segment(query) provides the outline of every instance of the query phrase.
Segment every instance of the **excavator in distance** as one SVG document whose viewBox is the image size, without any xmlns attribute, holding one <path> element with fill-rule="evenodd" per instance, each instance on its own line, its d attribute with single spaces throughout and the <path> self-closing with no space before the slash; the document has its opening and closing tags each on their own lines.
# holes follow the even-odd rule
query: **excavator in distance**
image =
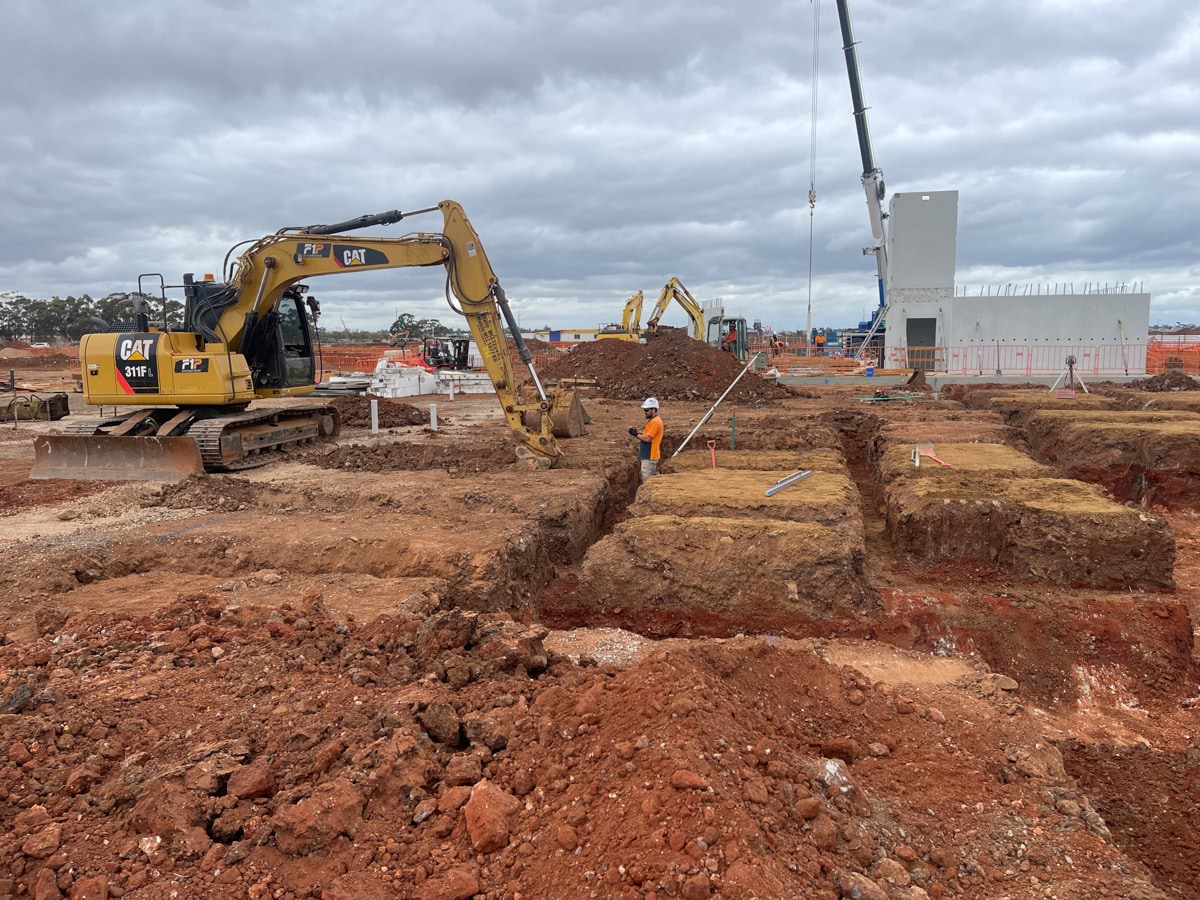
<svg viewBox="0 0 1200 900">
<path fill-rule="evenodd" d="M 638 341 L 640 336 L 641 324 L 641 317 L 644 299 L 643 292 L 639 290 L 626 301 L 623 311 L 621 323 L 604 326 L 597 335 L 597 339 L 612 339 Z"/>
<path fill-rule="evenodd" d="M 66 434 L 36 437 L 33 478 L 71 478 L 87 480 L 178 480 L 200 472 L 237 470 L 269 461 L 268 451 L 335 436 L 340 430 L 336 409 L 325 404 L 248 408 L 255 398 L 290 398 L 312 393 L 319 380 L 311 319 L 320 309 L 301 281 L 321 276 L 391 268 L 443 266 L 447 272 L 446 297 L 452 308 L 465 317 L 516 442 L 517 458 L 533 469 L 550 468 L 563 456 L 556 438 L 581 436 L 586 415 L 575 392 L 558 390 L 548 395 L 537 375 L 504 292 L 460 204 L 450 200 L 409 213 L 393 210 L 329 225 L 284 228 L 269 236 L 235 245 L 226 256 L 248 243 L 225 280 L 183 278 L 185 305 L 182 330 L 150 322 L 148 310 L 138 308 L 136 325 L 83 336 L 80 351 L 85 402 L 95 406 L 138 406 L 132 413 L 73 424 Z M 444 221 L 440 233 L 417 232 L 400 237 L 357 237 L 345 232 L 395 223 L 412 216 L 440 211 Z M 536 397 L 525 403 L 522 398 L 505 338 L 505 325 L 531 376 Z M 166 286 L 158 276 L 164 303 Z"/>
<path fill-rule="evenodd" d="M 658 331 L 658 323 L 672 300 L 678 302 L 688 316 L 691 323 L 692 337 L 731 354 L 744 363 L 749 357 L 749 348 L 745 319 L 738 317 L 715 316 L 709 319 L 706 330 L 703 308 L 677 277 L 671 277 L 661 290 L 647 325 L 646 336 L 652 336 Z"/>
<path fill-rule="evenodd" d="M 691 323 L 693 339 L 701 341 L 705 340 L 705 331 L 702 308 L 678 277 L 671 277 L 662 288 L 647 322 L 646 331 L 650 334 L 657 332 L 660 319 L 665 313 L 671 301 L 675 300 L 683 308 Z"/>
</svg>

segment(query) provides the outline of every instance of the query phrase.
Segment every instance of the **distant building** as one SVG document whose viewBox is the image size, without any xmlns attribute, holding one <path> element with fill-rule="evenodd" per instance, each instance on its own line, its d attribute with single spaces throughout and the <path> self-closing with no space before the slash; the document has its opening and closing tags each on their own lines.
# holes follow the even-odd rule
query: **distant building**
<svg viewBox="0 0 1200 900">
<path fill-rule="evenodd" d="M 1149 293 L 1116 287 L 1075 292 L 1074 286 L 1060 285 L 1051 292 L 1044 286 L 1005 286 L 998 295 L 969 296 L 955 288 L 958 191 L 896 193 L 890 201 L 888 308 L 885 325 L 885 362 L 940 371 L 1011 375 L 1062 370 L 1068 356 L 1075 356 L 1081 370 L 1095 374 L 1121 374 L 1126 371 L 1144 372 L 1151 299 Z"/>
</svg>

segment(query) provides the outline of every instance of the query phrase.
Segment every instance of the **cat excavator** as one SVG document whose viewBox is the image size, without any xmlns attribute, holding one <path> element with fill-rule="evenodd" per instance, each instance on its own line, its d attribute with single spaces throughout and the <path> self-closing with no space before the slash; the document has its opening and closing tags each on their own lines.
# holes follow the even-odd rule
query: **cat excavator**
<svg viewBox="0 0 1200 900">
<path fill-rule="evenodd" d="M 671 277 L 661 290 L 650 317 L 647 321 L 647 333 L 657 333 L 659 321 L 673 300 L 679 303 L 689 318 L 692 328 L 692 337 L 696 340 L 705 341 L 705 328 L 702 307 L 677 277 Z"/>
<path fill-rule="evenodd" d="M 271 451 L 334 437 L 340 429 L 336 408 L 320 403 L 249 408 L 255 398 L 294 398 L 311 393 L 320 379 L 313 321 L 320 308 L 302 281 L 317 277 L 393 268 L 442 266 L 446 272 L 446 298 L 452 309 L 465 317 L 516 442 L 516 457 L 531 468 L 548 469 L 563 456 L 556 438 L 583 435 L 586 414 L 574 391 L 547 392 L 537 375 L 504 292 L 461 205 L 450 200 L 408 213 L 394 210 L 332 224 L 284 228 L 268 236 L 236 245 L 225 255 L 226 278 L 183 276 L 185 302 L 183 328 L 174 331 L 166 322 L 151 322 L 148 304 L 135 307 L 136 321 L 83 336 L 80 351 L 85 402 L 94 406 L 136 406 L 132 413 L 75 423 L 65 434 L 36 437 L 33 478 L 71 478 L 87 480 L 178 480 L 203 471 L 230 471 L 270 462 Z M 418 232 L 399 237 L 358 237 L 346 233 L 439 211 L 443 218 L 441 232 Z M 522 397 L 506 342 L 505 325 L 533 380 L 527 403 Z M 236 249 L 249 244 L 231 268 L 228 261 Z M 167 285 L 155 274 L 165 309 Z"/>
<path fill-rule="evenodd" d="M 616 339 L 638 341 L 641 328 L 641 317 L 644 299 L 643 292 L 639 290 L 627 300 L 623 309 L 621 324 L 612 324 L 604 326 L 597 335 L 597 339 Z"/>
</svg>

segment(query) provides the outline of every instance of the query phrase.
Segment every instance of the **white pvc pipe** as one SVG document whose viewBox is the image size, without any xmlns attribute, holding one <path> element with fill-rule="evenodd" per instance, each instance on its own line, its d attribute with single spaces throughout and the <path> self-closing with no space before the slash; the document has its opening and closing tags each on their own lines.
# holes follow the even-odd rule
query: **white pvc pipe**
<svg viewBox="0 0 1200 900">
<path fill-rule="evenodd" d="M 373 398 L 370 401 L 370 408 L 371 430 L 372 433 L 378 433 L 379 429 L 378 400 L 379 399 Z"/>
<path fill-rule="evenodd" d="M 437 403 L 430 403 L 430 430 L 434 432 L 438 431 L 437 407 Z"/>
</svg>

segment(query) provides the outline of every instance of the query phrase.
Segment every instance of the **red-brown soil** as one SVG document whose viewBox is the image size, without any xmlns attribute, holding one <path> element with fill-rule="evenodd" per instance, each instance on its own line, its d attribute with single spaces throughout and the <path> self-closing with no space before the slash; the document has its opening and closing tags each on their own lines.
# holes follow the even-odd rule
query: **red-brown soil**
<svg viewBox="0 0 1200 900">
<path fill-rule="evenodd" d="M 986 391 L 991 393 L 1018 390 L 1046 390 L 1046 386 L 1032 383 L 1017 383 L 1013 384 L 985 382 L 965 383 L 945 384 L 941 389 L 941 396 L 947 400 L 964 401 L 969 394 L 981 391 Z"/>
<path fill-rule="evenodd" d="M 1192 391 L 1200 390 L 1200 381 L 1179 370 L 1172 370 L 1167 372 L 1144 379 L 1131 382 L 1127 385 L 1128 389 L 1147 392 L 1169 392 Z"/>
<path fill-rule="evenodd" d="M 325 468 L 345 469 L 372 472 L 441 469 L 459 477 L 479 474 L 514 467 L 516 460 L 513 443 L 507 436 L 486 441 L 463 441 L 457 438 L 431 436 L 426 442 L 358 445 L 343 445 L 326 452 L 313 454 L 312 461 Z"/>
<path fill-rule="evenodd" d="M 0 366 L 4 371 L 6 377 L 8 368 L 15 368 L 18 373 L 25 370 L 45 370 L 79 368 L 79 358 L 59 353 L 51 353 L 46 355 L 23 355 L 0 359 Z"/>
<path fill-rule="evenodd" d="M 170 488 L 124 485 L 52 506 L 14 510 L 0 531 L 0 820 L 0 897 L 489 898 L 886 898 L 1185 898 L 1198 892 L 1188 827 L 1195 814 L 1195 618 L 1200 615 L 1200 517 L 1182 505 L 1164 516 L 1178 546 L 1174 590 L 1075 588 L 1038 573 L 1009 573 L 980 558 L 916 559 L 879 514 L 892 471 L 872 458 L 922 432 L 970 442 L 1019 444 L 1024 432 L 992 414 L 914 405 L 854 406 L 833 390 L 819 401 L 785 400 L 768 413 L 739 412 L 737 452 L 720 448 L 717 458 L 750 481 L 774 474 L 754 454 L 810 454 L 816 473 L 851 477 L 824 509 L 807 509 L 819 485 L 774 509 L 759 493 L 671 493 L 666 473 L 635 499 L 637 460 L 625 428 L 641 420 L 637 402 L 596 401 L 588 436 L 563 443 L 563 464 L 543 473 L 498 463 L 501 422 L 492 397 L 462 399 L 453 435 L 398 434 L 331 451 L 381 452 L 379 469 L 316 465 L 328 447 L 236 476 L 204 476 Z M 667 433 L 683 435 L 708 404 L 671 402 Z M 495 464 L 457 478 L 462 460 L 495 446 Z M 659 641 L 596 626 L 621 625 L 647 635 L 692 635 Z M 452 474 L 435 448 L 456 447 Z M 28 464 L 5 442 L 6 465 Z M 679 515 L 649 511 L 670 502 Z"/>
<path fill-rule="evenodd" d="M 430 424 L 428 413 L 408 404 L 392 399 L 378 399 L 378 423 L 381 428 L 390 428 Z M 371 423 L 370 404 L 371 397 L 343 397 L 334 399 L 331 403 L 339 412 L 341 424 L 348 427 L 369 427 Z M 450 424 L 447 417 L 439 415 L 439 424 Z"/>
<path fill-rule="evenodd" d="M 113 484 L 109 482 L 100 482 L 94 481 L 82 482 L 63 479 L 52 479 L 48 480 L 25 480 L 10 484 L 0 484 L 0 517 L 11 515 L 19 511 L 33 507 L 60 504 L 66 501 L 86 497 L 104 490 Z"/>
<path fill-rule="evenodd" d="M 609 399 L 640 400 L 652 395 L 661 401 L 716 400 L 745 367 L 731 355 L 692 339 L 682 332 L 667 331 L 644 344 L 629 341 L 603 340 L 579 344 L 539 373 L 544 380 L 581 377 L 596 379 L 595 395 Z M 729 403 L 759 404 L 792 396 L 787 388 L 766 381 L 748 372 L 726 398 Z"/>
<path fill-rule="evenodd" d="M 1056 464 L 1072 477 L 1101 484 L 1118 499 L 1150 504 L 1176 505 L 1200 500 L 1200 415 L 1179 411 L 1124 411 L 1111 413 L 1069 414 L 1057 411 L 1036 413 L 1028 419 L 1025 431 L 1029 444 L 1038 458 Z"/>
<path fill-rule="evenodd" d="M 667 649 L 622 667 L 581 667 L 545 649 L 546 629 L 451 610 L 360 625 L 331 618 L 312 600 L 270 612 L 229 606 L 224 598 L 197 596 L 150 616 L 83 614 L 46 627 L 46 638 L 70 633 L 72 640 L 0 649 L 0 659 L 14 671 L 3 694 L 16 716 L 6 736 L 3 803 L 12 828 L 0 841 L 0 855 L 16 881 L 122 894 L 188 884 L 188 896 L 467 897 L 475 894 L 586 897 L 597 887 L 614 896 L 842 896 L 911 883 L 931 895 L 1025 896 L 1031 878 L 1058 886 L 1060 896 L 1083 897 L 1099 877 L 1122 897 L 1154 897 L 1148 873 L 1107 844 L 1107 829 L 1054 752 L 1002 713 L 1011 700 L 986 673 L 963 669 L 968 691 L 890 685 L 827 663 L 810 649 L 763 639 Z M 969 716 L 975 726 L 947 742 L 957 720 Z M 972 807 L 951 799 L 965 790 L 978 800 Z"/>
</svg>

